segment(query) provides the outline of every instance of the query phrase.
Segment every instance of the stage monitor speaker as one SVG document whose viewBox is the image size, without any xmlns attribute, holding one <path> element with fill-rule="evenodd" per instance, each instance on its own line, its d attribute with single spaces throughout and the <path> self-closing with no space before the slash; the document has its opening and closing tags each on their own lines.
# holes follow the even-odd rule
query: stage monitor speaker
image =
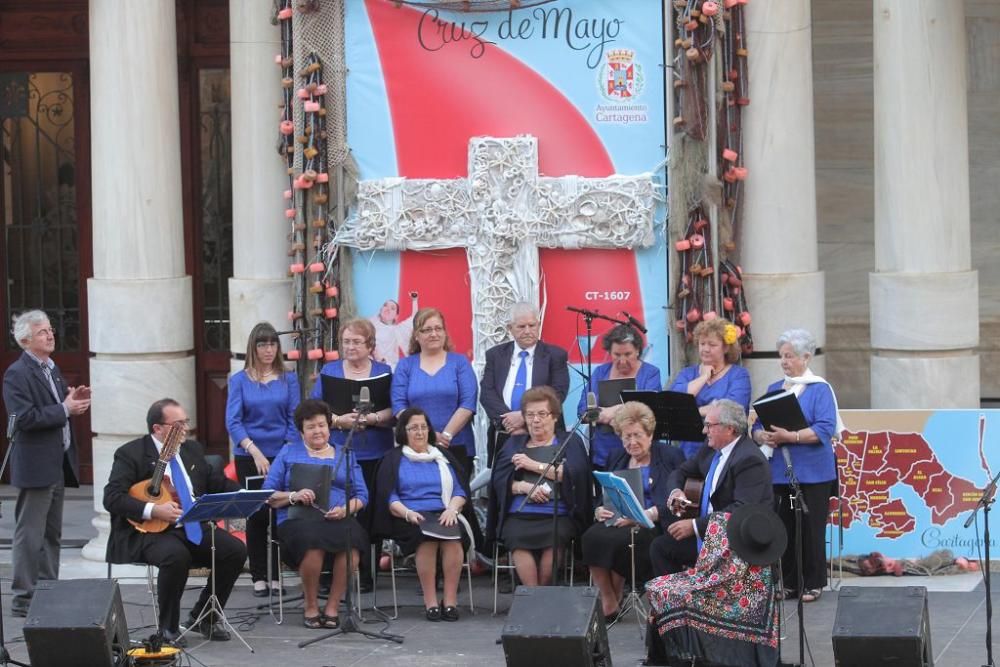
<svg viewBox="0 0 1000 667">
<path fill-rule="evenodd" d="M 31 664 L 49 667 L 112 667 L 123 664 L 129 641 L 127 625 L 119 587 L 116 581 L 107 579 L 79 579 L 81 580 L 38 581 L 23 630 Z"/>
<path fill-rule="evenodd" d="M 876 666 L 919 667 L 933 667 L 933 658 L 926 588 L 921 586 L 897 587 L 867 587 L 843 586 L 840 590 L 832 638 L 835 662 L 838 667 L 872 667 Z"/>
<path fill-rule="evenodd" d="M 501 639 L 507 665 L 521 667 L 611 667 L 612 663 L 604 618 L 601 612 L 599 591 L 592 587 L 532 587 L 520 586 L 515 590 L 514 598 L 501 634 Z"/>
</svg>

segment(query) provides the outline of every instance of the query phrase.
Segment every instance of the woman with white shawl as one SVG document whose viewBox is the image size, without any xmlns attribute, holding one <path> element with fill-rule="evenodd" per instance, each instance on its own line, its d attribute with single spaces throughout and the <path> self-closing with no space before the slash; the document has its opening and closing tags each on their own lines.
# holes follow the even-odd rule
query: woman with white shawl
<svg viewBox="0 0 1000 667">
<path fill-rule="evenodd" d="M 416 553 L 416 566 L 425 605 L 425 615 L 428 621 L 458 621 L 457 594 L 465 549 L 470 543 L 472 533 L 468 519 L 466 502 L 470 495 L 469 490 L 464 484 L 464 472 L 450 452 L 437 446 L 434 428 L 425 412 L 419 408 L 407 408 L 398 415 L 395 436 L 398 447 L 385 455 L 378 469 L 376 482 L 375 531 L 376 536 L 392 538 L 404 555 Z M 439 552 L 441 557 L 443 581 L 443 599 L 438 601 L 436 587 L 436 569 Z"/>
<path fill-rule="evenodd" d="M 800 484 L 806 506 L 811 510 L 802 520 L 803 572 L 802 602 L 812 602 L 818 599 L 827 582 L 825 531 L 830 497 L 837 495 L 838 478 L 832 441 L 840 438 L 843 428 L 834 391 L 826 380 L 812 373 L 808 366 L 816 351 L 816 338 L 804 329 L 793 329 L 780 334 L 776 345 L 784 378 L 770 385 L 767 392 L 785 389 L 796 395 L 809 427 L 796 431 L 791 431 L 775 426 L 765 430 L 758 422 L 753 429 L 754 440 L 769 454 L 768 448 L 788 447 L 795 474 Z M 788 545 L 782 557 L 784 597 L 798 595 L 798 575 L 795 556 L 795 521 L 790 499 L 791 493 L 783 456 L 770 456 L 777 512 L 788 530 Z"/>
</svg>

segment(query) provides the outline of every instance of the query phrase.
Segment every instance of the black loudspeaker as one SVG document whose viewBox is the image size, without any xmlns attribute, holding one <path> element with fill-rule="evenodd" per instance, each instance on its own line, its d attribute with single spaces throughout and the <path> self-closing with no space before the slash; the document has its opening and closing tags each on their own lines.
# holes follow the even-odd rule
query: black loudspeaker
<svg viewBox="0 0 1000 667">
<path fill-rule="evenodd" d="M 921 586 L 899 587 L 864 587 L 844 586 L 840 590 L 832 639 L 836 666 L 841 667 L 897 666 L 902 667 L 933 667 L 933 659 L 926 588 Z"/>
<path fill-rule="evenodd" d="M 519 667 L 611 667 L 612 663 L 604 619 L 601 609 L 598 589 L 591 587 L 532 587 L 520 586 L 515 590 L 514 598 L 501 634 L 501 638 L 507 665 Z"/>
<path fill-rule="evenodd" d="M 50 667 L 112 667 L 123 663 L 129 640 L 127 625 L 119 587 L 116 581 L 105 579 L 80 579 L 82 580 L 39 581 L 35 590 L 23 631 L 30 661 L 34 665 Z"/>
</svg>

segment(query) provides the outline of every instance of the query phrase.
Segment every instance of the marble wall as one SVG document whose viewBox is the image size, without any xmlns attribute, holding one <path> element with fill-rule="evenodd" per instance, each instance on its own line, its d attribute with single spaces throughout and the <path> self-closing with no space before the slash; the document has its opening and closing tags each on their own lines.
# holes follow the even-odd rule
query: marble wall
<svg viewBox="0 0 1000 667">
<path fill-rule="evenodd" d="M 842 408 L 869 408 L 870 392 L 869 273 L 874 270 L 874 193 L 872 0 L 812 0 L 815 135 L 819 257 L 819 268 L 826 274 L 827 354 L 827 376 L 837 390 Z M 1000 398 L 1000 254 L 1000 60 L 1000 4 L 992 0 L 965 0 L 967 40 L 972 266 L 979 274 L 981 392 L 984 399 Z"/>
</svg>

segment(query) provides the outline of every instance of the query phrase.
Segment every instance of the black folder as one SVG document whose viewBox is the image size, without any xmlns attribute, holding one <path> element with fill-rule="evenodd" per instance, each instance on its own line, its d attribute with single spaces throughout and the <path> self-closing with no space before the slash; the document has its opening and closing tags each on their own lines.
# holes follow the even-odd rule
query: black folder
<svg viewBox="0 0 1000 667">
<path fill-rule="evenodd" d="M 656 422 L 654 440 L 703 441 L 705 437 L 703 431 L 704 423 L 694 396 L 685 392 L 665 391 L 624 391 L 621 398 L 625 401 L 637 401 L 646 405 L 653 411 Z"/>
<path fill-rule="evenodd" d="M 425 519 L 418 525 L 423 534 L 437 539 L 448 540 L 456 540 L 461 539 L 460 524 L 457 520 L 452 526 L 445 526 L 440 523 L 440 517 L 442 512 L 427 511 L 419 512 Z"/>
<path fill-rule="evenodd" d="M 391 377 L 388 373 L 360 380 L 343 378 L 326 375 L 321 375 L 323 400 L 329 405 L 333 413 L 338 415 L 349 414 L 357 408 L 361 387 L 368 386 L 372 407 L 372 411 L 376 412 L 390 407 Z"/>
<path fill-rule="evenodd" d="M 759 421 L 767 428 L 774 426 L 780 427 L 790 431 L 798 431 L 809 427 L 798 400 L 793 392 L 786 390 L 777 390 L 762 396 L 753 402 L 752 406 L 756 413 Z"/>
<path fill-rule="evenodd" d="M 547 465 L 552 462 L 557 449 L 560 448 L 556 445 L 543 447 L 526 447 L 523 452 L 530 458 L 540 463 Z M 524 481 L 533 485 L 542 477 L 537 470 L 519 469 L 514 477 L 520 481 Z M 547 477 L 541 484 L 551 483 L 551 480 Z"/>
<path fill-rule="evenodd" d="M 299 504 L 288 506 L 288 518 L 314 521 L 323 520 L 325 512 L 329 509 L 331 484 L 333 471 L 331 467 L 321 464 L 293 463 L 291 467 L 289 486 L 291 491 L 299 491 L 307 488 L 312 490 L 316 496 L 312 507 Z"/>
<path fill-rule="evenodd" d="M 635 390 L 636 386 L 635 378 L 621 378 L 623 379 L 605 380 L 600 380 L 598 384 L 598 405 L 601 407 L 611 407 L 620 404 L 623 400 L 621 396 L 623 391 Z"/>
</svg>

